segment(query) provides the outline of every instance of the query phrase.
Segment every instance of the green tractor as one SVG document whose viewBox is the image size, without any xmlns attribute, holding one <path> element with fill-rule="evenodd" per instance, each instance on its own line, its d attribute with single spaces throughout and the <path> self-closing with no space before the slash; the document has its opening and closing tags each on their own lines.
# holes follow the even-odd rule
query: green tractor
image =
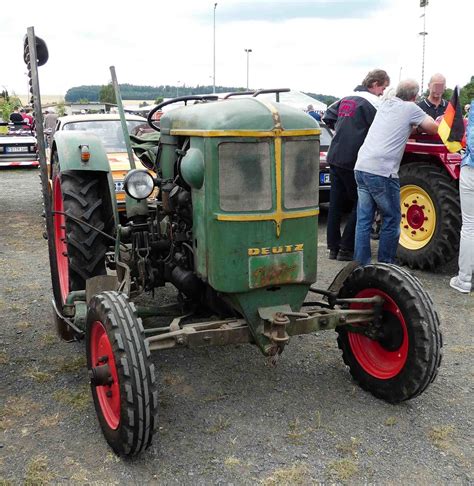
<svg viewBox="0 0 474 486">
<path fill-rule="evenodd" d="M 355 262 L 342 269 L 328 289 L 316 289 L 318 218 L 319 125 L 309 115 L 277 102 L 280 90 L 269 90 L 275 93 L 276 102 L 263 101 L 256 92 L 251 96 L 206 97 L 188 96 L 162 103 L 152 111 L 179 101 L 186 105 L 166 112 L 157 127 L 150 112 L 149 125 L 161 133 L 154 149 L 153 175 L 144 170 L 131 170 L 125 179 L 126 217 L 119 222 L 109 165 L 98 137 L 86 132 L 63 132 L 54 137 L 52 152 L 54 181 L 49 191 L 42 145 L 39 149 L 56 323 L 63 338 L 84 338 L 93 399 L 102 431 L 113 450 L 124 456 L 136 455 L 149 446 L 157 426 L 158 392 L 150 353 L 170 348 L 253 343 L 274 366 L 293 336 L 334 328 L 344 361 L 360 387 L 393 404 L 419 396 L 436 377 L 441 358 L 442 338 L 432 300 L 416 278 L 397 266 L 382 264 L 359 267 Z M 32 76 L 32 91 L 39 132 L 41 119 L 37 64 L 43 62 L 35 50 L 42 45 L 30 27 L 25 43 L 25 59 Z M 177 289 L 176 303 L 160 306 L 141 301 L 143 294 L 155 295 L 168 282 Z M 163 326 L 143 326 L 154 315 L 167 322 Z M 308 292 L 318 297 L 308 302 Z"/>
</svg>

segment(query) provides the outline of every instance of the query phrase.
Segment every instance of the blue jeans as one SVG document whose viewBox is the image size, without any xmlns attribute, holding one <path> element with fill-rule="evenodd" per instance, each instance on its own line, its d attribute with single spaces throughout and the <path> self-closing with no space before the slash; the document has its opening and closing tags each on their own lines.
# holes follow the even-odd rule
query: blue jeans
<svg viewBox="0 0 474 486">
<path fill-rule="evenodd" d="M 370 264 L 371 259 L 370 236 L 376 208 L 378 208 L 382 217 L 378 254 L 378 262 L 394 263 L 399 240 L 401 215 L 400 206 L 400 186 L 399 179 L 380 176 L 361 171 L 355 171 L 355 177 L 358 188 L 358 197 L 354 260 L 364 265 Z"/>
</svg>

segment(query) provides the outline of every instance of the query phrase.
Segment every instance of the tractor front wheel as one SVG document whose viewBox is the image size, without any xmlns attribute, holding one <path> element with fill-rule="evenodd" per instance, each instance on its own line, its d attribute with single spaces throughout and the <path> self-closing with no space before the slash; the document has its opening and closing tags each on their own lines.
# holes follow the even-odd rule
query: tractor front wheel
<svg viewBox="0 0 474 486">
<path fill-rule="evenodd" d="M 61 313 L 70 291 L 77 290 L 84 290 L 86 280 L 94 276 L 105 274 L 105 263 L 106 243 L 104 237 L 89 226 L 83 225 L 77 221 L 84 221 L 90 225 L 102 231 L 110 230 L 107 220 L 101 195 L 100 181 L 95 173 L 73 171 L 61 172 L 56 170 L 52 185 L 52 209 L 53 213 L 52 234 L 48 234 L 48 241 L 50 248 L 51 270 L 53 291 L 56 307 Z M 56 326 L 61 337 L 69 340 L 73 334 L 68 325 L 55 315 Z"/>
<path fill-rule="evenodd" d="M 91 380 L 91 389 L 94 403 L 99 422 L 106 440 L 117 454 L 128 456 L 137 455 L 151 444 L 157 421 L 157 406 L 158 399 L 155 378 L 154 365 L 150 363 L 150 352 L 145 337 L 141 319 L 137 317 L 135 306 L 129 302 L 125 295 L 114 291 L 107 291 L 93 296 L 88 306 L 86 336 L 87 363 Z"/>
<path fill-rule="evenodd" d="M 349 331 L 343 327 L 337 328 L 339 347 L 342 351 L 344 363 L 349 367 L 351 374 L 361 387 L 376 396 L 392 403 L 396 403 L 413 398 L 422 393 L 436 377 L 441 360 L 442 337 L 439 328 L 439 320 L 432 301 L 417 279 L 401 268 L 394 265 L 384 264 L 377 264 L 356 268 L 345 281 L 339 295 L 342 298 L 363 298 L 381 296 L 384 300 L 381 322 L 382 326 L 378 339 L 372 339 L 361 333 Z M 372 305 L 371 304 L 351 304 L 351 309 L 364 309 Z"/>
</svg>

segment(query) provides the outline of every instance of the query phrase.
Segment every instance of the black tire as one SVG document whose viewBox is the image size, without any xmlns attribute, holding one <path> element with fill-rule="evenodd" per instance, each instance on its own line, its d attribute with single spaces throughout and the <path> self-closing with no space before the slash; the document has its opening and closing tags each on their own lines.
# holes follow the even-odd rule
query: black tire
<svg viewBox="0 0 474 486">
<path fill-rule="evenodd" d="M 72 219 L 58 214 L 54 214 L 53 234 L 50 239 L 55 249 L 57 275 L 53 275 L 53 291 L 58 308 L 62 309 L 65 297 L 69 291 L 85 289 L 85 283 L 88 278 L 105 274 L 105 255 L 107 248 L 104 236 L 87 226 L 83 225 Z M 58 173 L 53 180 L 53 211 L 61 211 L 85 222 L 102 231 L 107 231 L 105 214 L 103 201 L 100 194 L 100 181 L 96 173 L 72 171 Z M 61 247 L 61 241 L 65 242 L 65 247 Z M 64 234 L 59 233 L 64 226 Z M 61 281 L 62 273 L 66 277 Z"/>
<path fill-rule="evenodd" d="M 385 300 L 382 323 L 385 334 L 384 340 L 375 341 L 361 334 L 348 332 L 344 327 L 337 328 L 339 349 L 341 349 L 344 362 L 349 368 L 352 376 L 364 390 L 391 403 L 396 403 L 413 398 L 421 394 L 436 377 L 442 356 L 442 337 L 439 327 L 439 319 L 430 296 L 422 287 L 418 279 L 399 267 L 387 264 L 377 264 L 356 268 L 343 284 L 339 296 L 347 298 L 358 296 L 363 297 L 381 295 Z M 368 304 L 353 304 L 352 308 L 366 308 Z"/>
<path fill-rule="evenodd" d="M 145 337 L 141 319 L 137 317 L 135 306 L 129 302 L 126 296 L 113 291 L 106 291 L 93 297 L 88 306 L 86 336 L 87 364 L 89 370 L 98 370 L 100 365 L 107 364 L 109 373 L 113 377 L 114 383 L 104 385 L 91 378 L 91 390 L 99 422 L 106 440 L 116 453 L 125 456 L 137 455 L 151 444 L 157 421 L 158 398 L 154 366 L 150 361 L 150 352 Z"/>
<path fill-rule="evenodd" d="M 401 204 L 402 216 L 401 236 L 397 254 L 400 264 L 405 264 L 412 268 L 432 270 L 449 261 L 457 255 L 459 248 L 461 217 L 458 184 L 443 168 L 427 163 L 408 163 L 400 167 Z M 417 211 L 419 204 L 412 204 L 418 200 L 425 201 L 424 194 L 429 196 L 428 207 Z M 428 232 L 419 220 L 426 218 Z M 413 198 L 411 192 L 409 188 L 413 188 Z"/>
</svg>

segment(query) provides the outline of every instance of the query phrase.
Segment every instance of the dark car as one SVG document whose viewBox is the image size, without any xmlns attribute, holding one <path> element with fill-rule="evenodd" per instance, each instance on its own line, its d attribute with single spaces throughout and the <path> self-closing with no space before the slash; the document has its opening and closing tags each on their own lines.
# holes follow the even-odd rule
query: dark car
<svg viewBox="0 0 474 486">
<path fill-rule="evenodd" d="M 0 167 L 29 166 L 35 167 L 39 165 L 36 153 L 36 139 L 32 130 L 22 125 L 16 126 L 11 123 L 0 123 Z"/>
<path fill-rule="evenodd" d="M 320 123 L 321 132 L 320 139 L 320 161 L 319 198 L 320 204 L 329 203 L 330 179 L 330 175 L 329 166 L 326 160 L 328 150 L 330 145 L 332 141 L 333 135 L 332 131 L 324 124 Z"/>
</svg>

